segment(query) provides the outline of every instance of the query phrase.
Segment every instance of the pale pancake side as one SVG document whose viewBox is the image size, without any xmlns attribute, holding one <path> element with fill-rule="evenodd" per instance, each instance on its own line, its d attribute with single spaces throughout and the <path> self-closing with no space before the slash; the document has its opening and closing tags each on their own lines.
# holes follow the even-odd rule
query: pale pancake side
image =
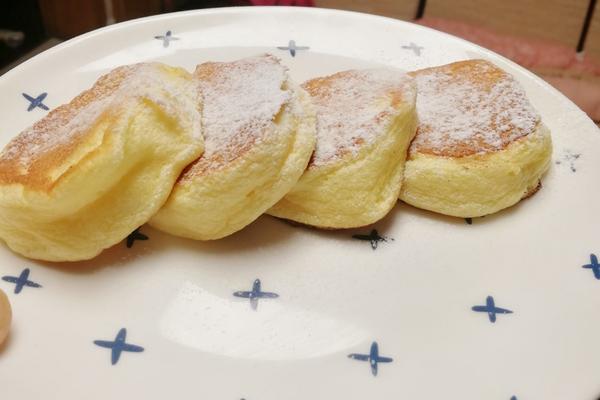
<svg viewBox="0 0 600 400">
<path fill-rule="evenodd" d="M 51 261 L 72 261 L 92 258 L 104 249 L 117 243 L 150 218 L 165 202 L 177 178 L 185 166 L 201 155 L 203 148 L 199 116 L 190 74 L 180 69 L 157 64 L 128 67 L 132 73 L 120 79 L 123 69 L 119 69 L 100 80 L 100 88 L 121 82 L 118 89 L 112 90 L 112 94 L 90 106 L 94 112 L 86 112 L 85 107 L 72 118 L 82 130 L 70 132 L 67 128 L 73 128 L 71 121 L 54 121 L 56 128 L 45 133 L 47 142 L 35 143 L 17 152 L 13 150 L 4 153 L 21 169 L 20 176 L 0 186 L 0 236 L 11 249 L 27 257 Z M 35 163 L 55 156 L 61 163 L 48 171 L 42 181 L 29 185 L 29 162 Z M 81 145 L 68 147 L 77 140 L 81 140 Z"/>
<path fill-rule="evenodd" d="M 416 79 L 419 92 L 417 106 L 420 121 L 417 134 L 410 147 L 400 199 L 417 207 L 457 217 L 477 217 L 493 213 L 515 204 L 535 191 L 543 174 L 549 168 L 552 149 L 552 143 L 549 131 L 529 102 L 525 92 L 512 76 L 488 61 L 480 60 L 467 60 L 446 65 L 410 72 Z"/>
<path fill-rule="evenodd" d="M 446 157 L 424 153 L 414 153 L 406 163 L 404 182 L 401 190 L 400 199 L 413 206 L 447 215 L 466 218 L 485 216 L 511 206 L 534 193 L 540 184 L 540 180 L 551 164 L 552 144 L 550 132 L 544 124 L 540 123 L 535 131 L 508 144 L 503 150 L 469 155 L 461 157 Z"/>
<path fill-rule="evenodd" d="M 415 107 L 416 89 L 412 79 L 399 71 L 376 69 L 374 70 L 348 71 L 309 81 L 303 85 L 311 95 L 317 111 L 317 149 L 307 170 L 298 183 L 282 200 L 269 210 L 269 214 L 301 223 L 324 228 L 348 228 L 368 225 L 384 217 L 396 203 L 401 184 L 405 158 L 409 144 L 415 134 L 417 122 Z"/>
<path fill-rule="evenodd" d="M 315 135 L 315 115 L 307 94 L 288 80 L 287 71 L 275 58 L 269 55 L 239 60 L 231 63 L 209 63 L 198 66 L 195 75 L 204 104 L 202 118 L 206 141 L 206 153 L 183 173 L 167 203 L 151 221 L 151 225 L 172 234 L 199 240 L 213 240 L 232 234 L 252 222 L 285 195 L 297 181 L 304 171 L 314 149 Z"/>
</svg>

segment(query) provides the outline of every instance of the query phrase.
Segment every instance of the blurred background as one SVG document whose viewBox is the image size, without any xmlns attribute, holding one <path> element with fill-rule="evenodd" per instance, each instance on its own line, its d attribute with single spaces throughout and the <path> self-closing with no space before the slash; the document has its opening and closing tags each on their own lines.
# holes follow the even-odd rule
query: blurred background
<svg viewBox="0 0 600 400">
<path fill-rule="evenodd" d="M 367 12 L 418 23 L 459 36 L 500 53 L 531 70 L 552 84 L 576 102 L 596 123 L 600 125 L 600 3 L 594 0 L 210 0 L 0 0 L 0 75 L 32 56 L 65 40 L 88 31 L 110 24 L 140 17 L 168 12 L 214 7 L 276 5 L 311 6 Z"/>
</svg>

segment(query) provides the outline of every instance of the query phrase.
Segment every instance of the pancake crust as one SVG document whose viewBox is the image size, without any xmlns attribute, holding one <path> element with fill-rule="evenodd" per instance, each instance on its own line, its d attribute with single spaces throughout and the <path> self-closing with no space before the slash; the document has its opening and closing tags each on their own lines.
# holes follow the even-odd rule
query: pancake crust
<svg viewBox="0 0 600 400">
<path fill-rule="evenodd" d="M 184 170 L 167 203 L 151 221 L 152 226 L 174 235 L 201 240 L 219 239 L 238 231 L 256 219 L 289 191 L 304 171 L 314 149 L 315 137 L 315 120 L 314 111 L 305 92 L 290 81 L 286 70 L 274 56 L 266 55 L 225 63 L 206 63 L 198 66 L 194 74 L 203 101 L 202 120 L 206 146 L 205 155 Z"/>
<path fill-rule="evenodd" d="M 539 116 L 530 104 L 524 91 L 513 77 L 490 62 L 482 60 L 467 60 L 446 65 L 410 72 L 416 79 L 419 93 L 417 106 L 420 122 L 417 135 L 410 147 L 400 199 L 414 206 L 448 215 L 463 217 L 477 217 L 493 213 L 515 204 L 523 198 L 534 193 L 543 174 L 549 168 L 552 149 L 550 132 L 542 123 Z"/>
<path fill-rule="evenodd" d="M 15 251 L 27 257 L 51 261 L 70 261 L 88 259 L 125 238 L 133 230 L 147 221 L 163 204 L 182 169 L 202 153 L 203 147 L 196 95 L 191 84 L 191 75 L 184 70 L 156 63 L 120 67 L 101 77 L 91 89 L 85 91 L 67 104 L 59 107 L 12 140 L 0 155 L 0 237 Z"/>
<path fill-rule="evenodd" d="M 396 203 L 401 184 L 406 150 L 415 133 L 417 122 L 415 108 L 416 89 L 412 78 L 398 71 L 386 69 L 344 71 L 333 75 L 308 81 L 303 86 L 310 94 L 317 111 L 317 147 L 307 170 L 298 183 L 279 203 L 269 210 L 269 214 L 301 223 L 324 228 L 348 228 L 368 225 L 384 217 Z"/>
</svg>

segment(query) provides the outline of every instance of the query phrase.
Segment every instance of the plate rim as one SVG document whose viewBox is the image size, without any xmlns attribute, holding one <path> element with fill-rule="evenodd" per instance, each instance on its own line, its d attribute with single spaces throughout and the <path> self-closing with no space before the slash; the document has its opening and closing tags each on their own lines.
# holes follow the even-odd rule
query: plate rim
<svg viewBox="0 0 600 400">
<path fill-rule="evenodd" d="M 369 19 L 373 21 L 409 26 L 413 29 L 440 35 L 446 38 L 475 48 L 483 53 L 497 58 L 551 93 L 561 101 L 569 104 L 573 111 L 577 110 L 592 126 L 597 127 L 590 117 L 565 95 L 550 84 L 529 70 L 506 57 L 482 46 L 457 36 L 409 21 L 378 15 L 354 11 L 331 8 L 287 6 L 237 6 L 235 7 L 223 7 L 189 10 L 153 15 L 124 21 L 98 28 L 74 37 L 36 55 L 16 66 L 0 76 L 0 84 L 10 79 L 14 79 L 13 75 L 24 73 L 26 69 L 34 67 L 38 63 L 66 49 L 80 44 L 93 37 L 128 27 L 167 19 L 193 16 L 197 15 L 208 16 L 216 14 L 247 14 L 248 18 L 255 14 L 269 13 L 282 14 L 299 13 L 307 15 L 334 15 Z"/>
</svg>

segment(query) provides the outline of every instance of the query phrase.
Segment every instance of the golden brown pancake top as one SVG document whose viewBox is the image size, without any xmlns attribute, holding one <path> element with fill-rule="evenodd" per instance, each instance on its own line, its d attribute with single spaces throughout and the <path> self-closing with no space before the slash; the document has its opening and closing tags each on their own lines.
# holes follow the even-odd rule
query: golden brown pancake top
<svg viewBox="0 0 600 400">
<path fill-rule="evenodd" d="M 317 137 L 316 150 L 308 166 L 316 166 L 334 162 L 348 154 L 356 154 L 365 144 L 371 144 L 385 133 L 400 104 L 408 99 L 414 100 L 415 90 L 413 79 L 399 70 L 383 69 L 350 70 L 337 73 L 329 76 L 316 78 L 305 82 L 302 86 L 310 95 L 317 112 Z"/>
<path fill-rule="evenodd" d="M 59 106 L 33 125 L 25 130 L 7 144 L 0 155 L 0 184 L 20 184 L 32 189 L 50 191 L 58 181 L 58 177 L 52 177 L 52 172 L 64 165 L 92 135 L 94 126 L 104 123 L 109 123 L 122 112 L 119 107 L 126 98 L 144 93 L 151 94 L 152 90 L 142 88 L 153 84 L 161 77 L 156 75 L 156 69 L 165 67 L 157 63 L 142 63 L 133 65 L 119 67 L 99 78 L 92 88 L 84 91 L 67 104 Z M 61 176 L 74 171 L 65 170 Z"/>
<path fill-rule="evenodd" d="M 279 63 L 278 59 L 270 55 L 264 55 L 231 62 L 208 62 L 197 66 L 194 76 L 202 104 L 202 125 L 205 142 L 205 151 L 202 157 L 187 168 L 180 178 L 180 182 L 184 182 L 197 176 L 201 176 L 225 167 L 246 153 L 256 144 L 266 139 L 268 135 L 274 133 L 274 123 L 279 113 L 292 97 L 291 89 L 287 87 L 287 69 Z"/>
<path fill-rule="evenodd" d="M 92 88 L 83 92 L 68 103 L 53 110 L 40 120 L 9 142 L 0 155 L 0 184 L 19 183 L 29 187 L 49 189 L 53 182 L 47 172 L 61 165 L 89 135 L 90 131 L 84 121 L 74 124 L 73 129 L 65 129 L 81 112 L 92 104 L 110 96 L 130 72 L 131 68 L 127 67 L 122 67 L 100 78 Z"/>
<path fill-rule="evenodd" d="M 540 118 L 530 104 L 522 87 L 506 72 L 486 60 L 468 60 L 440 66 L 414 71 L 410 73 L 416 80 L 418 89 L 417 106 L 420 121 L 417 135 L 413 141 L 410 150 L 410 154 L 419 153 L 450 157 L 460 157 L 502 150 L 511 143 L 535 131 Z"/>
</svg>

